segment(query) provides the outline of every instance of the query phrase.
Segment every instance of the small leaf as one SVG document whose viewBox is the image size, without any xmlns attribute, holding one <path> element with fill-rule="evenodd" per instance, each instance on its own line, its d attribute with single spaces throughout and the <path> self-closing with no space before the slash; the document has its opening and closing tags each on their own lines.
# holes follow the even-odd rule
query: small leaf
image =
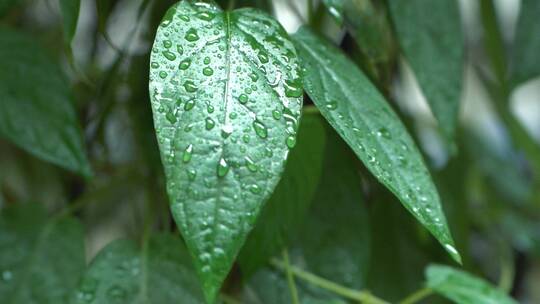
<svg viewBox="0 0 540 304">
<path fill-rule="evenodd" d="M 494 303 L 501 304 L 517 304 L 517 302 L 484 280 L 473 276 L 467 273 L 450 267 L 439 265 L 432 265 L 427 268 L 426 273 L 428 287 L 456 303 L 463 304 L 490 304 Z"/>
<path fill-rule="evenodd" d="M 244 303 L 257 304 L 276 304 L 293 303 L 285 275 L 282 273 L 269 269 L 262 269 L 256 273 L 248 283 L 243 296 Z M 300 304 L 345 304 L 345 301 L 317 287 L 303 283 L 300 279 L 296 278 L 296 283 Z"/>
<path fill-rule="evenodd" d="M 297 232 L 312 201 L 320 180 L 325 143 L 325 131 L 322 119 L 318 114 L 311 114 L 305 113 L 300 124 L 298 143 L 290 155 L 282 178 L 271 197 L 265 205 L 256 226 L 250 234 L 238 258 L 243 274 L 250 276 L 271 257 L 288 244 L 293 232 Z"/>
<path fill-rule="evenodd" d="M 80 8 L 80 0 L 60 0 L 60 6 L 62 13 L 63 17 L 64 37 L 66 44 L 70 45 L 76 31 Z"/>
<path fill-rule="evenodd" d="M 0 28 L 0 94 L 0 136 L 6 138 L 25 150 L 42 159 L 87 176 L 91 175 L 90 167 L 84 151 L 82 134 L 74 107 L 72 95 L 67 81 L 59 68 L 47 55 L 45 51 L 30 37 L 6 28 Z"/>
<path fill-rule="evenodd" d="M 458 2 L 454 0 L 425 1 L 421 0 L 393 0 L 388 2 L 389 7 L 395 26 L 399 42 L 406 58 L 409 63 L 428 102 L 434 115 L 439 122 L 439 127 L 448 140 L 452 140 L 456 128 L 462 85 L 464 58 L 464 44 L 462 34 Z"/>
<path fill-rule="evenodd" d="M 416 146 L 397 116 L 391 109 L 385 100 L 359 69 L 340 51 L 329 43 L 319 38 L 307 28 L 302 28 L 295 35 L 295 40 L 305 73 L 305 89 L 323 115 L 337 132 L 351 147 L 358 157 L 375 176 L 398 197 L 406 208 L 433 234 L 456 261 L 460 260 L 459 254 L 455 248 L 441 206 L 439 196 L 421 156 Z"/>
<path fill-rule="evenodd" d="M 194 1 L 182 1 L 167 12 L 157 32 L 151 57 L 150 92 L 155 127 L 167 180 L 167 186 L 173 215 L 192 255 L 208 302 L 213 302 L 218 291 L 248 233 L 253 226 L 263 205 L 278 183 L 288 154 L 295 141 L 302 102 L 302 85 L 294 47 L 284 29 L 270 16 L 253 9 L 243 9 L 225 13 L 214 4 Z"/>
<path fill-rule="evenodd" d="M 67 296 L 76 283 L 85 266 L 84 249 L 84 236 L 82 226 L 76 219 L 67 218 L 47 223 L 46 213 L 41 205 L 32 205 L 28 206 L 16 205 L 3 210 L 0 219 L 0 298 L 4 304 L 51 304 L 64 303 Z"/>
<path fill-rule="evenodd" d="M 345 286 L 355 289 L 364 288 L 370 259 L 370 244 L 369 223 L 367 210 L 362 198 L 362 181 L 355 166 L 355 156 L 349 148 L 333 130 L 328 126 L 328 137 L 325 154 L 323 174 L 313 203 L 301 231 L 294 245 L 295 253 L 300 253 L 308 271 Z"/>
<path fill-rule="evenodd" d="M 538 60 L 538 51 L 540 48 L 540 24 L 537 19 L 540 13 L 540 1 L 534 0 L 522 0 L 521 5 L 520 14 L 516 30 L 514 46 L 512 57 L 512 72 L 513 80 L 517 85 L 535 77 L 540 76 L 540 60 Z"/>
<path fill-rule="evenodd" d="M 180 238 L 172 235 L 161 234 L 151 237 L 142 248 L 128 240 L 117 240 L 105 247 L 94 259 L 81 280 L 78 288 L 71 297 L 71 303 L 75 304 L 112 303 L 120 304 L 139 303 L 169 303 L 198 304 L 203 302 L 203 297 L 189 255 L 185 249 Z"/>
</svg>

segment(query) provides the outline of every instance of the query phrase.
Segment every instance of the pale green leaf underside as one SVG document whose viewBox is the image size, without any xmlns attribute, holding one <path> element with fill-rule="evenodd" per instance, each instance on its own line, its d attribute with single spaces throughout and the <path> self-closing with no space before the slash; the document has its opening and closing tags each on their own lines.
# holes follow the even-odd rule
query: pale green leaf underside
<svg viewBox="0 0 540 304">
<path fill-rule="evenodd" d="M 63 17 L 64 37 L 66 43 L 70 44 L 74 36 L 76 31 L 79 14 L 80 8 L 80 0 L 60 0 L 60 6 L 62 13 Z"/>
<path fill-rule="evenodd" d="M 282 27 L 268 15 L 252 9 L 243 9 L 225 13 L 214 4 L 184 0 L 171 8 L 164 18 L 157 32 L 151 58 L 150 91 L 155 126 L 167 180 L 167 187 L 173 214 L 192 255 L 208 301 L 212 302 L 247 235 L 253 226 L 263 204 L 278 183 L 289 151 L 295 144 L 298 121 L 302 104 L 302 81 L 299 74 L 295 49 Z"/>
<path fill-rule="evenodd" d="M 25 150 L 42 159 L 87 176 L 91 174 L 89 165 L 84 151 L 82 135 L 75 111 L 69 85 L 58 66 L 49 58 L 44 50 L 30 37 L 7 28 L 0 28 L 0 85 L 0 136 L 8 139 Z"/>
<path fill-rule="evenodd" d="M 440 128 L 449 140 L 454 136 L 459 108 L 463 75 L 463 55 L 464 45 L 459 13 L 458 1 L 452 0 L 393 0 L 388 2 L 390 10 L 400 44 L 405 56 L 413 71 L 432 111 L 439 123 Z"/>
<path fill-rule="evenodd" d="M 427 283 L 428 287 L 456 303 L 463 304 L 516 304 L 518 303 L 503 292 L 482 279 L 473 276 L 467 273 L 450 267 L 439 265 L 431 265 L 426 270 Z"/>
<path fill-rule="evenodd" d="M 516 31 L 512 59 L 512 76 L 515 84 L 519 84 L 538 76 L 540 76 L 540 61 L 538 58 L 538 51 L 540 48 L 540 22 L 538 22 L 538 16 L 540 16 L 540 1 L 536 0 L 523 0 L 521 4 L 520 14 Z"/>
<path fill-rule="evenodd" d="M 146 245 L 141 247 L 134 242 L 127 240 L 117 240 L 105 247 L 94 259 L 80 281 L 78 288 L 73 292 L 70 303 L 77 304 L 151 304 L 168 303 L 199 304 L 203 302 L 203 297 L 189 256 L 180 238 L 172 235 L 160 234 L 151 237 Z"/>
<path fill-rule="evenodd" d="M 0 219 L 0 301 L 4 304 L 53 304 L 64 303 L 69 293 L 75 285 L 85 266 L 84 253 L 84 236 L 82 226 L 78 221 L 68 218 L 52 222 L 47 222 L 47 214 L 41 205 L 16 205 L 3 210 Z"/>
<path fill-rule="evenodd" d="M 421 156 L 415 144 L 399 119 L 382 96 L 353 62 L 328 42 L 319 38 L 307 28 L 302 28 L 294 35 L 295 41 L 305 72 L 304 88 L 323 115 L 349 145 L 360 159 L 373 174 L 400 199 L 403 204 L 439 241 L 455 260 L 459 261 L 460 257 L 454 246 L 441 205 L 439 196 Z"/>
</svg>

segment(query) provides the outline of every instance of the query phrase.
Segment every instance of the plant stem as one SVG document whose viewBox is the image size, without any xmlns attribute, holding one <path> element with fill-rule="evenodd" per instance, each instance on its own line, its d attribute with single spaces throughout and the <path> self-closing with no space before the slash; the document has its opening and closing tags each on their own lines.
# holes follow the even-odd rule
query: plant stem
<svg viewBox="0 0 540 304">
<path fill-rule="evenodd" d="M 366 291 L 360 291 L 348 288 L 338 284 L 305 271 L 295 266 L 291 265 L 289 268 L 292 273 L 299 278 L 307 282 L 332 292 L 338 295 L 367 304 L 389 304 L 389 303 L 373 295 Z M 287 266 L 282 262 L 276 259 L 271 259 L 270 264 L 279 269 L 283 271 L 287 271 Z"/>
<path fill-rule="evenodd" d="M 286 269 L 287 277 L 288 284 L 291 295 L 292 301 L 293 304 L 299 304 L 298 292 L 296 286 L 294 279 L 294 275 L 292 272 L 287 249 L 285 248 L 282 253 L 284 265 Z"/>
<path fill-rule="evenodd" d="M 241 304 L 241 302 L 240 302 L 234 298 L 226 294 L 221 294 L 220 297 L 223 302 L 223 303 L 228 304 Z"/>
<path fill-rule="evenodd" d="M 398 303 L 403 304 L 412 304 L 416 303 L 425 298 L 433 294 L 433 290 L 429 288 L 424 288 L 415 292 L 408 296 L 403 300 Z"/>
</svg>

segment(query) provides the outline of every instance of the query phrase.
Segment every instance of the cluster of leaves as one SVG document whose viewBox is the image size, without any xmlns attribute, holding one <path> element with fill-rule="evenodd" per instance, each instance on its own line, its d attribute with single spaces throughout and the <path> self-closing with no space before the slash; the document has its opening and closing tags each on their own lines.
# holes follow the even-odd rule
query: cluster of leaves
<svg viewBox="0 0 540 304">
<path fill-rule="evenodd" d="M 520 281 L 513 260 L 514 253 L 537 258 L 540 246 L 538 232 L 540 169 L 540 146 L 509 110 L 509 98 L 517 86 L 540 75 L 540 63 L 535 52 L 540 41 L 539 1 L 523 0 L 514 42 L 504 41 L 493 0 L 478 0 L 478 19 L 482 24 L 484 45 L 473 49 L 489 59 L 473 64 L 509 138 L 502 153 L 487 136 L 479 136 L 458 122 L 467 50 L 457 1 L 393 0 L 389 1 L 345 0 L 306 1 L 307 18 L 299 10 L 297 1 L 285 1 L 287 9 L 306 23 L 290 36 L 280 24 L 271 1 L 135 1 L 95 0 L 97 12 L 85 61 L 78 59 L 78 46 L 73 40 L 78 30 L 81 1 L 44 1 L 58 10 L 63 20 L 45 28 L 28 21 L 39 4 L 0 0 L 0 135 L 5 141 L 0 142 L 0 299 L 2 303 L 290 303 L 389 303 L 416 303 L 431 295 L 433 302 L 478 303 L 516 303 L 509 294 L 519 296 Z M 408 63 L 435 119 L 434 126 L 422 126 L 419 118 L 395 109 L 395 79 L 402 58 Z M 427 165 L 416 143 L 418 135 L 410 131 L 413 126 L 431 128 L 449 159 L 438 170 Z M 124 44 L 110 33 L 118 12 L 124 13 L 133 6 Z M 153 47 L 133 52 L 133 44 L 147 45 L 153 39 Z M 499 272 L 490 268 L 495 257 L 502 260 Z M 112 50 L 110 64 L 99 63 Z M 499 287 L 488 281 L 499 273 Z M 141 24 L 147 25 L 148 35 L 141 34 Z M 496 250 L 485 253 L 479 243 Z M 120 230 L 120 240 L 110 226 Z"/>
</svg>

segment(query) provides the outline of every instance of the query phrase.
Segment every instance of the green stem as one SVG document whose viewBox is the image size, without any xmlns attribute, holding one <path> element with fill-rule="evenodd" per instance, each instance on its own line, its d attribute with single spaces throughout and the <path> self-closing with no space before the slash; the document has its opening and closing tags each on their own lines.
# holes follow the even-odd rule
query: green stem
<svg viewBox="0 0 540 304">
<path fill-rule="evenodd" d="M 228 304 L 241 304 L 241 302 L 230 296 L 226 294 L 221 294 L 220 297 L 223 302 L 223 303 Z"/>
<path fill-rule="evenodd" d="M 424 288 L 415 292 L 408 296 L 403 300 L 398 303 L 403 304 L 412 304 L 416 303 L 425 298 L 433 294 L 433 290 L 429 288 Z"/>
<path fill-rule="evenodd" d="M 296 286 L 294 279 L 294 275 L 291 270 L 291 266 L 290 264 L 289 257 L 287 249 L 284 249 L 282 255 L 283 255 L 283 259 L 284 265 L 286 269 L 287 277 L 288 284 L 291 295 L 292 301 L 293 304 L 299 304 L 298 292 Z"/>
<path fill-rule="evenodd" d="M 515 270 L 513 258 L 513 254 L 511 248 L 505 245 L 506 244 L 501 244 L 501 261 L 500 272 L 499 285 L 498 283 L 500 289 L 507 293 L 511 290 L 514 279 L 515 274 Z"/>
<path fill-rule="evenodd" d="M 348 288 L 338 284 L 305 271 L 295 266 L 290 266 L 289 268 L 292 273 L 299 278 L 307 282 L 332 292 L 336 294 L 362 303 L 369 304 L 389 304 L 389 303 L 373 295 L 366 291 L 360 291 Z M 287 266 L 282 262 L 276 259 L 272 259 L 270 262 L 273 266 L 283 271 L 287 271 Z"/>
</svg>

